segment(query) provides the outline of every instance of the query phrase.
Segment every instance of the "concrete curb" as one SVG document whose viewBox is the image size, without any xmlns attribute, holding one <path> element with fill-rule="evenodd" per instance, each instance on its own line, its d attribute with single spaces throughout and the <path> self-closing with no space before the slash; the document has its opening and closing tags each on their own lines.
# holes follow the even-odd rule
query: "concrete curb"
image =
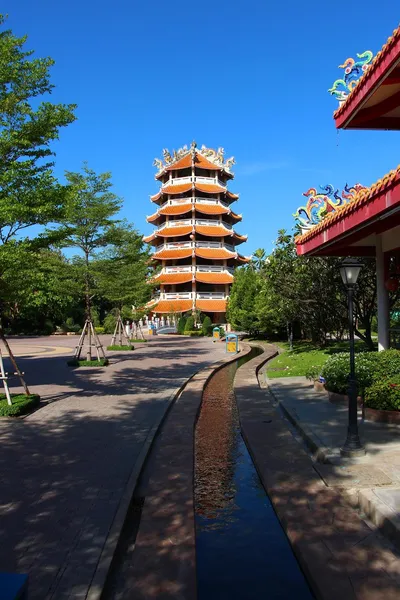
<svg viewBox="0 0 400 600">
<path fill-rule="evenodd" d="M 352 491 L 352 499 L 344 488 L 342 493 L 348 498 L 351 505 L 363 511 L 370 521 L 391 541 L 400 549 L 400 516 L 386 504 L 374 493 L 373 488 L 363 488 Z M 290 411 L 280 399 L 270 380 L 267 379 L 267 385 L 270 392 L 286 417 L 299 433 L 316 461 L 329 464 L 336 464 L 340 454 L 339 450 L 324 445 L 320 438 L 307 426 L 298 421 L 295 414 Z"/>
<path fill-rule="evenodd" d="M 115 554 L 122 530 L 137 482 L 146 459 L 157 433 L 161 427 L 171 407 L 176 399 L 195 374 L 193 375 L 171 393 L 158 423 L 154 424 L 147 435 L 146 439 L 132 470 L 107 537 L 86 596 L 87 600 L 100 600 L 110 567 Z"/>
<path fill-rule="evenodd" d="M 170 394 L 163 413 L 158 422 L 154 424 L 147 436 L 140 453 L 136 461 L 123 494 L 108 535 L 106 539 L 94 574 L 86 595 L 86 600 L 101 600 L 103 592 L 114 556 L 116 552 L 118 544 L 135 489 L 146 460 L 150 453 L 155 439 L 166 420 L 177 399 L 190 385 L 205 376 L 203 389 L 211 377 L 219 370 L 228 364 L 247 354 L 250 350 L 250 346 L 245 351 L 233 356 L 229 356 L 197 371 Z M 201 405 L 201 397 L 193 426 L 193 432 Z"/>
</svg>

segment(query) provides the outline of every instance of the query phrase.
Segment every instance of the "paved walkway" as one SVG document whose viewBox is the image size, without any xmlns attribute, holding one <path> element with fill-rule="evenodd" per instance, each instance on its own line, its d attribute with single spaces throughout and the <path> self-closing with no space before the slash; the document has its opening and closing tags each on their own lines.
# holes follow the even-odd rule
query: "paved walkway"
<svg viewBox="0 0 400 600">
<path fill-rule="evenodd" d="M 354 496 L 354 502 L 358 502 L 375 524 L 384 527 L 389 535 L 400 545 L 400 426 L 363 421 L 361 410 L 359 410 L 359 424 L 360 436 L 366 447 L 367 456 L 351 461 L 346 461 L 340 457 L 340 447 L 345 442 L 348 416 L 347 404 L 334 404 L 329 402 L 327 392 L 316 392 L 310 382 L 303 377 L 268 379 L 268 386 L 289 418 L 299 431 L 309 446 L 319 455 L 320 459 L 331 464 L 315 466 L 328 485 L 344 488 Z"/>
<path fill-rule="evenodd" d="M 0 420 L 0 477 L 1 485 L 0 508 L 0 570 L 30 573 L 30 600 L 85 598 L 102 550 L 128 481 L 150 431 L 157 425 L 164 414 L 173 393 L 192 373 L 225 356 L 223 344 L 215 344 L 209 339 L 194 339 L 174 336 L 153 339 L 146 344 L 138 345 L 133 354 L 115 353 L 108 368 L 69 369 L 64 362 L 77 340 L 69 338 L 12 339 L 12 346 L 20 356 L 18 360 L 32 391 L 40 393 L 49 404 L 28 417 L 20 420 Z M 43 354 L 43 348 L 51 349 Z"/>
<path fill-rule="evenodd" d="M 265 389 L 259 388 L 255 370 L 266 358 L 265 354 L 247 363 L 239 369 L 235 379 L 235 392 L 238 404 L 242 431 L 264 486 L 317 598 L 326 600 L 400 600 L 400 555 L 378 530 L 366 523 L 357 511 L 350 507 L 336 487 L 321 478 L 308 454 L 291 433 L 276 405 L 272 395 Z M 291 393 L 286 389 L 286 398 L 293 397 L 297 388 L 293 380 Z M 299 400 L 304 390 L 300 388 L 298 395 Z M 272 354 L 274 350 L 271 346 L 268 351 Z M 285 384 L 277 382 L 281 389 Z M 272 386 L 275 394 L 275 379 Z"/>
</svg>

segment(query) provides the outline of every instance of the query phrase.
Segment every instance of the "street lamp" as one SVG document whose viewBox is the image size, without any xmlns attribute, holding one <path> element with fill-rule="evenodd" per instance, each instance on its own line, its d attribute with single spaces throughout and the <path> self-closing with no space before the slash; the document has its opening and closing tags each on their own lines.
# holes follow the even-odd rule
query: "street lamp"
<svg viewBox="0 0 400 600">
<path fill-rule="evenodd" d="M 359 273 L 363 265 L 355 259 L 348 258 L 341 263 L 340 271 L 343 282 L 346 287 L 348 296 L 349 338 L 350 336 L 350 372 L 348 394 L 349 398 L 348 419 L 348 426 L 347 437 L 344 445 L 341 450 L 342 455 L 347 457 L 358 456 L 365 454 L 365 450 L 360 441 L 358 431 L 357 400 L 357 385 L 355 375 L 355 357 L 354 336 L 353 313 L 353 301 L 354 291 Z"/>
</svg>

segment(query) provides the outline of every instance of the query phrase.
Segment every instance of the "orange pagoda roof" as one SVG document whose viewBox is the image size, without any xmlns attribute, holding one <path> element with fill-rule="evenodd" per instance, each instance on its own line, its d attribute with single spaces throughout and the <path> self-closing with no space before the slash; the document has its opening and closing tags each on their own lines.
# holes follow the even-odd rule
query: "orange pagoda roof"
<svg viewBox="0 0 400 600">
<path fill-rule="evenodd" d="M 174 300 L 161 300 L 151 306 L 148 305 L 149 310 L 154 313 L 167 313 L 182 312 L 186 312 L 192 309 L 192 300 L 181 300 L 178 299 Z"/>
<path fill-rule="evenodd" d="M 163 249 L 158 252 L 155 252 L 152 256 L 153 259 L 161 260 L 166 259 L 181 259 L 191 257 L 194 251 L 190 248 L 186 248 L 184 249 Z"/>
<path fill-rule="evenodd" d="M 203 311 L 208 312 L 226 312 L 227 302 L 226 298 L 222 300 L 204 299 L 200 299 L 196 301 L 196 308 Z"/>
<path fill-rule="evenodd" d="M 214 215 L 226 214 L 230 212 L 229 208 L 222 205 L 214 204 L 209 204 L 195 203 L 195 210 L 204 214 Z"/>
<path fill-rule="evenodd" d="M 173 185 L 167 186 L 161 189 L 157 194 L 149 197 L 152 202 L 157 202 L 163 195 L 168 194 L 174 195 L 184 193 L 190 190 L 195 189 L 202 192 L 207 193 L 224 193 L 226 197 L 233 200 L 237 200 L 240 196 L 231 192 L 225 188 L 216 184 L 209 184 L 187 183 L 189 184 Z"/>
<path fill-rule="evenodd" d="M 204 283 L 217 284 L 228 284 L 232 283 L 233 279 L 233 275 L 228 272 L 196 272 L 195 277 L 196 281 Z"/>
<path fill-rule="evenodd" d="M 227 169 L 227 165 L 223 164 L 218 164 L 210 160 L 197 149 L 194 150 L 194 166 L 202 169 L 218 171 L 223 171 L 229 178 L 233 177 L 232 173 Z M 164 165 L 154 178 L 161 179 L 164 174 L 169 171 L 190 168 L 192 165 L 192 150 L 187 150 L 187 153 L 173 162 Z"/>
<path fill-rule="evenodd" d="M 161 273 L 154 277 L 152 281 L 162 284 L 177 284 L 186 283 L 192 281 L 193 276 L 191 272 L 186 273 L 182 273 L 176 272 L 178 273 Z"/>
<path fill-rule="evenodd" d="M 195 232 L 208 237 L 221 237 L 225 236 L 232 235 L 233 231 L 224 227 L 223 225 L 195 225 Z"/>
<path fill-rule="evenodd" d="M 194 204 L 189 203 L 185 203 L 174 205 L 168 205 L 162 208 L 147 218 L 147 222 L 152 223 L 156 221 L 161 215 L 183 215 L 195 208 L 195 210 L 203 214 L 212 215 L 217 215 L 228 214 L 237 222 L 242 221 L 242 216 L 232 211 L 227 207 L 220 204 L 204 204 L 196 201 Z"/>
<path fill-rule="evenodd" d="M 163 215 L 177 215 L 184 214 L 192 210 L 192 205 L 193 204 L 190 203 L 186 204 L 182 204 L 165 206 L 164 208 L 159 209 L 158 214 Z"/>
<path fill-rule="evenodd" d="M 193 226 L 191 225 L 180 226 L 170 227 L 167 226 L 155 232 L 155 235 L 161 237 L 178 237 L 190 234 L 193 230 Z"/>
<path fill-rule="evenodd" d="M 195 248 L 195 255 L 200 258 L 220 260 L 232 258 L 236 257 L 236 252 L 230 251 L 225 248 Z"/>
</svg>

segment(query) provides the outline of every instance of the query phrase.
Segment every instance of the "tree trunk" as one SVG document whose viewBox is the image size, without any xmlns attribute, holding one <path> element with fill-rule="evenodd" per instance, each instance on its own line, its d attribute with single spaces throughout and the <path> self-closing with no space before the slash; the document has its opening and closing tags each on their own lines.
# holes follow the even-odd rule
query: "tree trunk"
<svg viewBox="0 0 400 600">
<path fill-rule="evenodd" d="M 10 360 L 15 370 L 15 372 L 19 378 L 22 386 L 23 386 L 26 395 L 30 395 L 29 389 L 17 364 L 8 342 L 5 337 L 2 329 L 0 329 L 0 337 L 4 344 L 6 348 L 9 355 Z"/>
<path fill-rule="evenodd" d="M 86 251 L 85 256 L 85 263 L 86 267 L 85 272 L 85 296 L 86 314 L 86 318 L 89 323 L 88 332 L 88 345 L 87 349 L 86 360 L 91 361 L 92 359 L 91 351 L 92 343 L 90 322 L 91 324 L 91 302 L 90 289 L 89 266 L 89 255 Z"/>
<path fill-rule="evenodd" d="M 289 346 L 289 350 L 292 351 L 293 349 L 293 327 L 291 322 L 287 321 L 287 334 Z"/>
</svg>

